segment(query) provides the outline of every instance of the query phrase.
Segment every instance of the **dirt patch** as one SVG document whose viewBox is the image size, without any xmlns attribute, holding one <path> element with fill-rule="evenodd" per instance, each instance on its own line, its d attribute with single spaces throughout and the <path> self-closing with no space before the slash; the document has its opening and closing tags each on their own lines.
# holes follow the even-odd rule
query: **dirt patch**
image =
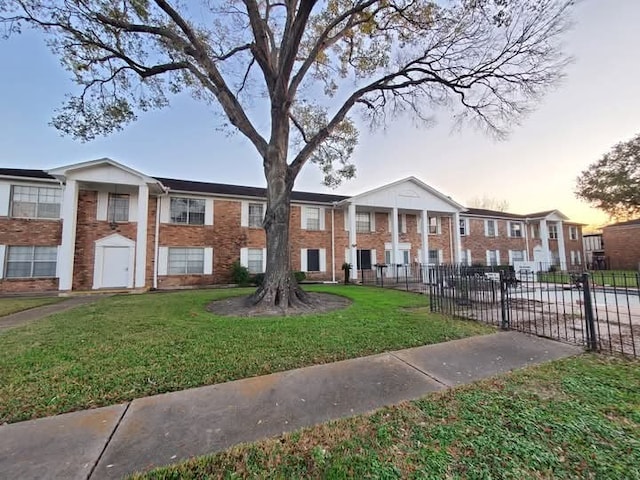
<svg viewBox="0 0 640 480">
<path fill-rule="evenodd" d="M 290 308 L 285 312 L 280 308 L 271 308 L 252 305 L 248 296 L 232 297 L 214 301 L 207 306 L 208 311 L 217 315 L 246 317 L 265 316 L 289 316 L 304 315 L 329 312 L 345 308 L 353 304 L 350 299 L 337 295 L 325 293 L 307 292 L 308 300 L 307 304 Z"/>
</svg>

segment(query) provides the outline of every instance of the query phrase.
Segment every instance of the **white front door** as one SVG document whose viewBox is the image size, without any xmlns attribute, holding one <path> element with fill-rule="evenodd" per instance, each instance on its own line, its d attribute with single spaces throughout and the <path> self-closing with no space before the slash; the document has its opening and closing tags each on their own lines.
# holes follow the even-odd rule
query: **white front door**
<svg viewBox="0 0 640 480">
<path fill-rule="evenodd" d="M 128 247 L 112 246 L 103 246 L 103 259 L 101 288 L 105 288 L 128 287 L 130 275 L 129 274 L 130 255 L 132 249 Z"/>
<path fill-rule="evenodd" d="M 541 264 L 543 264 L 543 266 L 547 266 L 548 261 L 545 257 L 543 248 L 539 245 L 538 245 L 534 247 L 533 252 L 533 259 L 536 265 L 536 268 L 540 268 Z"/>
</svg>

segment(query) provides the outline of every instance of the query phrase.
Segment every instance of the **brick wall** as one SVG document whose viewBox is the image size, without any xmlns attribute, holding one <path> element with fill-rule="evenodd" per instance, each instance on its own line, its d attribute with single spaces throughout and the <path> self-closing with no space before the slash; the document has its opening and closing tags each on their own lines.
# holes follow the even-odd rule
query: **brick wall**
<svg viewBox="0 0 640 480">
<path fill-rule="evenodd" d="M 609 259 L 611 269 L 628 270 L 636 271 L 640 269 L 640 225 L 624 225 L 622 226 L 611 226 L 603 228 L 603 239 L 605 254 Z"/>
<path fill-rule="evenodd" d="M 78 204 L 73 278 L 73 290 L 91 290 L 93 286 L 93 281 L 95 257 L 95 241 L 113 234 L 118 234 L 135 241 L 137 233 L 137 222 L 126 222 L 118 223 L 115 230 L 108 221 L 100 221 L 96 220 L 97 210 L 97 191 L 80 190 L 78 196 Z"/>
<path fill-rule="evenodd" d="M 25 246 L 29 245 L 42 246 L 58 246 L 61 242 L 62 221 L 58 220 L 16 219 L 5 217 L 0 217 L 0 244 L 11 246 Z M 0 292 L 12 293 L 17 292 L 34 292 L 58 290 L 58 278 L 35 278 L 33 279 L 0 279 Z"/>
</svg>

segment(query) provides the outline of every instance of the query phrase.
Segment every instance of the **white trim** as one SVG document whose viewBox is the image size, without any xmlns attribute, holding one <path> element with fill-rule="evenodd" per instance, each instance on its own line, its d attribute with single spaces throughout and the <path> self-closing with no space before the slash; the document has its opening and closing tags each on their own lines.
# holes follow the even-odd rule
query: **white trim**
<svg viewBox="0 0 640 480">
<path fill-rule="evenodd" d="M 168 275 L 168 247 L 164 246 L 160 246 L 158 249 L 158 276 L 164 276 Z"/>
<path fill-rule="evenodd" d="M 326 249 L 320 247 L 319 252 L 319 262 L 320 272 L 325 272 L 327 271 L 326 264 Z"/>
<path fill-rule="evenodd" d="M 376 249 L 372 249 L 370 250 L 371 262 L 371 268 L 373 269 L 376 267 L 374 267 L 377 263 L 377 258 Z"/>
<path fill-rule="evenodd" d="M 129 252 L 129 258 L 127 267 L 128 271 L 128 276 L 126 288 L 132 288 L 134 284 L 135 250 L 136 242 L 128 238 L 118 234 L 113 234 L 95 241 L 94 275 L 92 289 L 98 289 L 103 288 L 102 283 L 103 278 L 104 256 L 104 249 L 111 247 L 119 247 L 128 248 Z"/>
<path fill-rule="evenodd" d="M 267 260 L 267 248 L 263 248 L 262 251 L 262 273 L 266 272 Z"/>
<path fill-rule="evenodd" d="M 304 248 L 302 250 L 301 248 L 300 260 L 301 258 L 300 266 L 300 270 L 303 272 L 307 272 L 308 265 L 307 252 L 308 249 Z"/>
<path fill-rule="evenodd" d="M 371 232 L 375 232 L 376 230 L 376 216 L 375 211 L 371 211 L 367 213 L 369 213 L 370 223 L 370 230 Z"/>
<path fill-rule="evenodd" d="M 214 225 L 214 208 L 215 206 L 213 198 L 205 198 L 205 211 L 204 226 L 210 226 Z"/>
<path fill-rule="evenodd" d="M 165 195 L 160 198 L 160 205 L 161 211 L 160 218 L 160 222 L 168 225 L 171 221 L 170 207 L 171 203 L 171 195 Z"/>
<path fill-rule="evenodd" d="M 203 275 L 211 275 L 213 272 L 213 247 L 204 247 L 204 255 L 203 259 L 204 263 L 203 268 Z"/>
<path fill-rule="evenodd" d="M 4 245 L 0 244 L 0 279 L 4 278 L 4 269 L 5 261 L 6 249 L 6 245 Z M 57 259 L 57 261 L 56 266 L 58 263 L 59 259 Z M 57 273 L 56 271 L 56 275 L 57 277 Z M 56 269 L 57 271 L 57 266 Z"/>
<path fill-rule="evenodd" d="M 135 269 L 135 284 L 136 288 L 141 288 L 145 287 L 146 281 L 147 239 L 148 235 L 147 229 L 148 223 L 148 211 L 149 189 L 147 185 L 139 185 L 137 200 L 137 225 L 136 246 Z"/>
<path fill-rule="evenodd" d="M 109 192 L 103 191 L 97 191 L 97 203 L 96 216 L 96 220 L 101 221 L 107 221 L 108 209 L 108 202 Z"/>
<path fill-rule="evenodd" d="M 59 276 L 59 290 L 66 291 L 72 289 L 75 251 L 77 216 L 78 192 L 77 182 L 74 180 L 68 180 L 63 190 L 61 210 L 62 228 L 61 247 L 60 245 L 59 256 L 60 264 L 58 268 Z"/>
<path fill-rule="evenodd" d="M 94 166 L 103 165 L 108 165 L 124 171 L 139 178 L 144 182 L 148 184 L 154 184 L 159 186 L 163 185 L 159 181 L 144 174 L 138 171 L 106 157 L 102 158 L 59 167 L 45 171 L 50 175 L 59 178 L 65 178 L 69 176 L 69 172 L 82 169 L 87 169 Z"/>
<path fill-rule="evenodd" d="M 9 217 L 9 211 L 11 200 L 11 184 L 2 182 L 0 185 L 0 217 L 5 216 Z"/>
<path fill-rule="evenodd" d="M 248 211 L 248 207 L 249 201 L 245 200 L 241 200 L 241 219 L 240 223 L 241 227 L 248 227 L 248 218 L 249 216 Z M 242 266 L 246 266 L 248 265 L 244 265 Z"/>
<path fill-rule="evenodd" d="M 248 268 L 248 247 L 244 247 L 240 249 L 240 263 L 242 267 Z"/>
</svg>

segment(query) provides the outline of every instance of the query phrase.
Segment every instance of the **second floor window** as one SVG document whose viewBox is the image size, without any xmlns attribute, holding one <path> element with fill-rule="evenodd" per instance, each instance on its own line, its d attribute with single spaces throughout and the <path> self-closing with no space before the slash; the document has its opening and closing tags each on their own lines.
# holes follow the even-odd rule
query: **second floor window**
<svg viewBox="0 0 640 480">
<path fill-rule="evenodd" d="M 548 238 L 551 239 L 558 239 L 558 230 L 556 225 L 549 225 L 548 230 Z"/>
<path fill-rule="evenodd" d="M 264 205 L 261 203 L 249 203 L 248 208 L 248 226 L 252 228 L 261 228 L 263 223 L 264 215 Z"/>
<path fill-rule="evenodd" d="M 569 236 L 570 240 L 577 240 L 578 238 L 578 234 L 577 227 L 573 226 L 570 226 L 569 229 Z"/>
<path fill-rule="evenodd" d="M 460 235 L 462 236 L 466 236 L 468 233 L 467 220 L 465 219 L 460 219 L 459 222 L 459 227 Z"/>
<path fill-rule="evenodd" d="M 494 220 L 486 220 L 485 226 L 486 236 L 490 237 L 494 237 L 497 236 L 497 228 L 496 221 Z"/>
<path fill-rule="evenodd" d="M 170 207 L 171 223 L 194 225 L 204 225 L 205 215 L 205 199 L 175 198 L 171 198 Z"/>
<path fill-rule="evenodd" d="M 306 207 L 306 230 L 320 230 L 320 209 L 316 207 Z"/>
<path fill-rule="evenodd" d="M 523 236 L 522 229 L 522 224 L 519 222 L 510 222 L 510 236 L 513 237 L 520 238 Z"/>
<path fill-rule="evenodd" d="M 129 222 L 129 195 L 125 194 L 117 194 L 109 193 L 107 215 L 107 220 L 111 222 Z"/>
<path fill-rule="evenodd" d="M 438 217 L 429 217 L 429 221 L 428 232 L 430 234 L 436 234 L 440 233 L 439 230 L 439 226 Z"/>
<path fill-rule="evenodd" d="M 362 213 L 356 213 L 356 232 L 360 233 L 371 232 L 371 218 L 369 212 Z"/>
<path fill-rule="evenodd" d="M 16 185 L 12 187 L 11 210 L 12 217 L 25 218 L 55 219 L 60 218 L 60 210 L 62 191 L 58 188 L 23 186 Z"/>
</svg>

